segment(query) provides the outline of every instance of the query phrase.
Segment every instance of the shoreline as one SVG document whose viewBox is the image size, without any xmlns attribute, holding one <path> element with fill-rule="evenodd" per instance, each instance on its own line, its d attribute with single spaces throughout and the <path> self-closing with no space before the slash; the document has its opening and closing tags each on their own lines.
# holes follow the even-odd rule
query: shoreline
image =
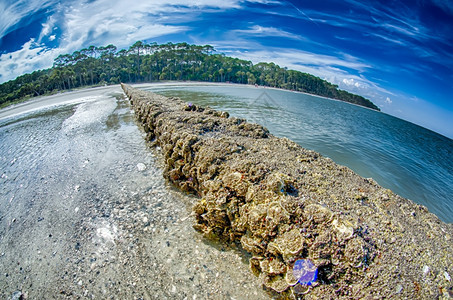
<svg viewBox="0 0 453 300">
<path fill-rule="evenodd" d="M 425 127 L 422 125 L 413 122 L 390 114 L 382 111 L 383 110 L 378 111 L 374 109 L 364 106 L 356 104 L 341 100 L 304 92 L 298 91 L 289 90 L 281 88 L 272 87 L 264 86 L 258 86 L 257 88 L 277 90 L 302 94 L 340 102 L 345 103 L 359 107 L 382 113 L 387 115 L 410 123 L 418 126 L 422 128 L 430 131 L 443 137 L 453 140 L 453 138 L 429 128 Z M 217 82 L 195 81 L 154 81 L 156 82 L 140 83 L 135 83 L 130 85 L 132 86 L 141 87 L 145 86 L 160 85 L 166 86 L 177 85 L 209 85 L 228 86 L 233 85 L 237 86 L 256 87 L 253 85 L 247 84 L 233 83 Z M 9 105 L 0 109 L 0 120 L 3 112 L 8 110 L 11 108 L 19 107 L 26 104 L 41 100 L 40 98 L 43 98 L 61 95 L 61 94 L 77 92 L 82 91 L 86 89 L 88 90 L 115 86 L 119 86 L 119 83 L 114 85 L 101 86 L 87 87 L 82 87 L 74 90 L 66 91 L 66 90 L 57 92 L 59 93 L 48 95 L 41 95 L 36 97 L 32 97 L 22 102 L 14 104 Z"/>
<path fill-rule="evenodd" d="M 139 88 L 145 87 L 153 85 L 174 86 L 188 85 L 189 86 L 193 85 L 194 86 L 203 86 L 203 85 L 207 86 L 211 85 L 216 86 L 233 86 L 238 87 L 259 88 L 264 90 L 267 89 L 295 93 L 302 94 L 310 96 L 317 97 L 329 100 L 337 101 L 342 103 L 346 103 L 352 105 L 366 109 L 378 112 L 382 112 L 368 107 L 349 102 L 342 100 L 327 97 L 309 93 L 298 91 L 285 89 L 281 88 L 273 87 L 259 85 L 257 86 L 249 84 L 232 83 L 220 82 L 214 82 L 192 81 L 168 81 L 166 82 L 144 83 L 135 84 L 131 84 L 131 86 Z"/>
<path fill-rule="evenodd" d="M 306 150 L 289 140 L 273 137 L 264 127 L 235 118 L 229 118 L 227 113 L 186 104 L 178 99 L 160 96 L 122 85 L 130 99 L 138 120 L 147 134 L 147 140 L 162 148 L 166 163 L 164 176 L 181 190 L 199 195 L 193 207 L 196 220 L 194 227 L 207 237 L 239 244 L 252 255 L 250 263 L 253 272 L 258 275 L 266 289 L 273 295 L 297 298 L 300 290 L 292 272 L 296 259 L 310 258 L 319 270 L 319 278 L 308 292 L 314 297 L 345 297 L 362 298 L 366 296 L 416 298 L 448 297 L 452 286 L 450 276 L 453 272 L 451 241 L 453 234 L 453 226 L 442 222 L 425 208 L 384 189 L 371 180 L 362 178 L 347 168 L 340 166 L 312 151 Z"/>
<path fill-rule="evenodd" d="M 75 96 L 75 99 L 82 98 L 82 95 L 87 94 L 87 96 L 94 91 L 108 90 L 110 89 L 112 90 L 116 88 L 120 90 L 120 85 L 110 85 L 107 86 L 83 88 L 75 90 L 67 91 L 60 92 L 52 95 L 44 95 L 36 97 L 31 98 L 23 102 L 11 105 L 0 109 L 0 120 L 13 117 L 35 111 L 40 109 L 57 106 L 73 103 L 69 100 L 64 102 L 52 103 L 51 100 L 63 96 Z M 49 104 L 45 104 L 46 101 Z"/>
</svg>

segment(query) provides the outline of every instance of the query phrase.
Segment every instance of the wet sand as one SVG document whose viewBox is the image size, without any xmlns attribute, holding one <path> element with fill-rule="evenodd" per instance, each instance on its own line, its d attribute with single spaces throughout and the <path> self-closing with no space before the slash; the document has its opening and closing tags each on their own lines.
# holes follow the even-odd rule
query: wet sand
<svg viewBox="0 0 453 300">
<path fill-rule="evenodd" d="M 238 250 L 222 244 L 209 242 L 192 228 L 191 204 L 194 198 L 176 190 L 164 180 L 161 149 L 150 150 L 145 144 L 144 136 L 135 123 L 133 114 L 119 86 L 81 91 L 44 98 L 33 102 L 33 108 L 24 104 L 19 116 L 17 110 L 4 115 L 0 127 L 0 171 L 0 299 L 7 299 L 21 296 L 30 299 L 262 299 L 269 297 L 262 289 L 257 278 L 248 271 L 248 257 Z"/>
</svg>

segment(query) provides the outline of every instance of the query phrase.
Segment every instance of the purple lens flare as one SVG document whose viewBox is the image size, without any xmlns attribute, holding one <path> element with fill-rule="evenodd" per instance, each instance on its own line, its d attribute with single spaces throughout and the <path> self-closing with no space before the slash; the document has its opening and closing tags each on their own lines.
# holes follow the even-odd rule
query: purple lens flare
<svg viewBox="0 0 453 300">
<path fill-rule="evenodd" d="M 295 262 L 293 269 L 293 274 L 300 284 L 303 285 L 309 286 L 317 280 L 318 273 L 318 269 L 317 268 L 310 259 L 300 259 Z"/>
</svg>

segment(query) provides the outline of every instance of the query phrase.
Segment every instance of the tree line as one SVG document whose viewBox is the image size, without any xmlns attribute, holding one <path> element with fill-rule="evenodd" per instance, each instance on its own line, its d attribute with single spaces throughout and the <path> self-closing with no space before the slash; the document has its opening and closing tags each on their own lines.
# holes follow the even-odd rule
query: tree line
<svg viewBox="0 0 453 300">
<path fill-rule="evenodd" d="M 186 43 L 148 44 L 138 41 L 127 49 L 118 50 L 116 46 L 110 45 L 99 47 L 91 46 L 75 52 L 58 56 L 54 61 L 53 67 L 45 70 L 39 70 L 32 73 L 23 75 L 0 85 L 0 107 L 24 98 L 43 95 L 59 91 L 72 89 L 87 86 L 124 83 L 152 82 L 166 80 L 220 82 L 227 82 L 267 86 L 303 92 L 340 100 L 378 110 L 380 109 L 366 98 L 338 89 L 337 85 L 332 84 L 313 75 L 281 67 L 273 63 L 262 62 L 257 64 L 244 60 L 214 53 L 215 49 L 209 45 L 191 45 Z"/>
</svg>

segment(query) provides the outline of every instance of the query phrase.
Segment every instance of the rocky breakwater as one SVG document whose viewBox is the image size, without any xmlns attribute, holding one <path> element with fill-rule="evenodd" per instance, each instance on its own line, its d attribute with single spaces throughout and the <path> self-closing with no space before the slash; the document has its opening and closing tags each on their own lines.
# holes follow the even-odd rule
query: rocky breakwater
<svg viewBox="0 0 453 300">
<path fill-rule="evenodd" d="M 453 252 L 453 226 L 442 222 L 425 208 L 384 189 L 371 179 L 362 178 L 347 168 L 339 165 L 315 152 L 307 150 L 287 139 L 273 136 L 263 126 L 247 123 L 244 119 L 230 118 L 227 113 L 197 106 L 175 98 L 168 98 L 122 85 L 129 98 L 138 120 L 147 134 L 146 138 L 153 145 L 161 147 L 165 162 L 165 177 L 181 190 L 198 195 L 194 204 L 195 228 L 209 238 L 238 244 L 251 254 L 250 263 L 251 270 L 262 279 L 263 285 L 271 295 L 284 298 L 326 299 L 331 298 L 368 298 L 373 299 L 390 298 L 425 299 L 452 298 Z M 301 272 L 314 274 L 310 280 L 301 278 Z M 304 265 L 309 265 L 312 271 L 303 270 Z"/>
</svg>

